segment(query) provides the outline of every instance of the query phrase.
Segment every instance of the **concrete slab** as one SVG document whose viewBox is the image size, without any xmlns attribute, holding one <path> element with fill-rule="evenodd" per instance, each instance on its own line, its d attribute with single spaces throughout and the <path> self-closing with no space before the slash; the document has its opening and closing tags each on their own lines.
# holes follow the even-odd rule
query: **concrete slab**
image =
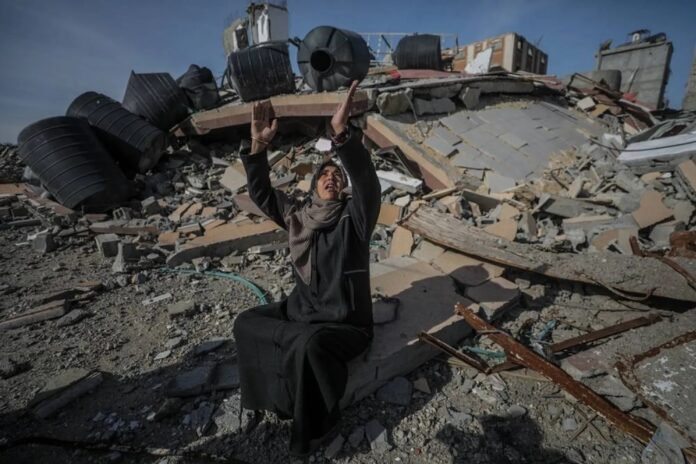
<svg viewBox="0 0 696 464">
<path fill-rule="evenodd" d="M 466 112 L 459 112 L 441 119 L 440 122 L 446 127 L 456 134 L 460 135 L 463 134 L 477 126 L 481 125 L 482 121 L 476 117 L 467 115 Z"/>
<path fill-rule="evenodd" d="M 423 144 L 427 146 L 439 154 L 443 156 L 448 157 L 452 155 L 457 152 L 457 148 L 443 139 L 436 135 L 432 135 L 424 140 Z"/>
<path fill-rule="evenodd" d="M 432 129 L 431 134 L 436 136 L 440 138 L 445 142 L 450 145 L 456 145 L 461 143 L 461 139 L 452 132 L 446 128 L 439 126 Z"/>
<path fill-rule="evenodd" d="M 466 286 L 476 286 L 481 284 L 488 280 L 493 279 L 502 275 L 505 268 L 480 261 L 452 250 L 447 250 L 432 262 L 433 267 L 449 275 L 458 282 Z"/>
<path fill-rule="evenodd" d="M 502 134 L 499 138 L 510 145 L 515 149 L 518 150 L 529 143 L 517 136 L 509 132 L 505 132 L 507 133 Z"/>
</svg>

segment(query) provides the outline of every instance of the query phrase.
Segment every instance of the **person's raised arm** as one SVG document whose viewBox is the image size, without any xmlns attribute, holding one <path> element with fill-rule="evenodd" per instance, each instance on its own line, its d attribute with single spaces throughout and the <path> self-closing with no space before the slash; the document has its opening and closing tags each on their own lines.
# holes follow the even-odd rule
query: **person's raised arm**
<svg viewBox="0 0 696 464">
<path fill-rule="evenodd" d="M 351 211 L 357 234 L 364 240 L 369 240 L 377 220 L 379 214 L 381 199 L 380 185 L 368 151 L 361 142 L 360 131 L 349 129 L 348 124 L 353 97 L 359 81 L 353 81 L 344 102 L 340 105 L 331 120 L 331 128 L 333 132 L 333 140 L 336 151 L 352 183 L 352 194 L 353 198 Z"/>
<path fill-rule="evenodd" d="M 272 109 L 270 101 L 255 102 L 252 107 L 251 124 L 251 147 L 250 154 L 241 156 L 242 161 L 246 172 L 249 195 L 252 200 L 266 215 L 280 226 L 286 228 L 284 217 L 288 209 L 293 205 L 293 201 L 281 191 L 272 188 L 269 175 L 270 171 L 267 156 L 267 148 L 276 133 L 278 125 L 277 118 L 271 121 Z"/>
</svg>

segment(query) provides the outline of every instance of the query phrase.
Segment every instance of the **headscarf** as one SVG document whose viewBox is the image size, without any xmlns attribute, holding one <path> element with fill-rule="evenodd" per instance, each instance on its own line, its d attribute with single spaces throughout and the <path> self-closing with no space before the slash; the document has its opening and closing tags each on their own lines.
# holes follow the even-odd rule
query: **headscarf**
<svg viewBox="0 0 696 464">
<path fill-rule="evenodd" d="M 347 177 L 343 169 L 332 160 L 328 160 L 320 165 L 315 172 L 311 182 L 311 197 L 310 201 L 296 208 L 291 209 L 285 217 L 289 235 L 289 246 L 291 258 L 299 276 L 305 284 L 310 284 L 312 272 L 312 238 L 315 231 L 331 227 L 337 223 L 341 216 L 348 197 L 345 191 L 340 192 L 337 200 L 322 200 L 317 193 L 317 183 L 322 171 L 328 166 L 336 166 L 340 171 L 345 186 L 347 186 Z"/>
</svg>

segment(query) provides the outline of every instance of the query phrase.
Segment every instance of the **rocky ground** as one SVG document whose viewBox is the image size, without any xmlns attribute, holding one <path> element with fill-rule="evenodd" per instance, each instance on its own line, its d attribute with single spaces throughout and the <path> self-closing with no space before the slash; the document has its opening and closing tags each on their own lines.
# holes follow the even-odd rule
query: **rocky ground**
<svg viewBox="0 0 696 464">
<path fill-rule="evenodd" d="M 60 319 L 4 332 L 1 351 L 5 364 L 9 358 L 19 372 L 0 382 L 1 437 L 4 448 L 0 453 L 3 462 L 203 462 L 234 459 L 246 462 L 290 462 L 287 450 L 289 426 L 272 415 L 239 414 L 239 391 L 229 390 L 187 398 L 166 398 L 166 384 L 177 374 L 191 368 L 235 359 L 231 328 L 236 314 L 258 303 L 258 297 L 244 285 L 212 276 L 166 271 L 156 262 L 142 263 L 125 278 L 113 277 L 110 260 L 102 259 L 91 237 L 73 237 L 53 253 L 41 255 L 26 244 L 26 230 L 4 230 L 0 234 L 2 317 L 31 306 L 37 296 L 73 286 L 79 281 L 99 281 L 103 286 L 75 304 L 87 316 L 71 325 L 61 326 Z M 307 459 L 311 462 L 371 463 L 376 462 L 469 462 L 473 463 L 562 462 L 639 462 L 643 447 L 599 418 L 584 426 L 591 411 L 569 399 L 553 384 L 525 371 L 487 377 L 442 357 L 429 362 L 400 382 L 345 409 L 339 438 Z M 501 326 L 515 334 L 529 318 L 538 332 L 551 318 L 560 322 L 552 337 L 559 340 L 642 314 L 600 293 L 589 294 L 580 286 L 564 286 L 518 274 L 511 276 L 525 292 L 519 308 L 508 313 Z M 103 371 L 105 379 L 95 390 L 61 409 L 59 413 L 45 420 L 34 419 L 28 402 L 50 378 L 73 368 Z M 234 271 L 266 288 L 284 283 L 283 251 L 235 266 Z M 167 313 L 171 303 L 188 300 L 196 302 L 196 312 L 174 318 Z M 206 354 L 196 354 L 196 346 L 219 337 L 227 342 Z M 170 292 L 170 299 L 146 305 L 144 300 Z M 31 437 L 32 444 L 16 444 L 19 437 Z"/>
</svg>

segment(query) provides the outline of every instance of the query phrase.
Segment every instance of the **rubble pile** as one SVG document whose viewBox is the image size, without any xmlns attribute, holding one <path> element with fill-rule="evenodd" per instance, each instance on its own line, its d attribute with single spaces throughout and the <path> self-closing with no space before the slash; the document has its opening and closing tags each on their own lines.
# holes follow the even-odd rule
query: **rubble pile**
<svg viewBox="0 0 696 464">
<path fill-rule="evenodd" d="M 370 462 L 414 457 L 429 462 L 601 462 L 648 459 L 667 445 L 693 458 L 692 380 L 670 378 L 694 367 L 692 306 L 696 303 L 696 161 L 696 115 L 689 112 L 664 118 L 634 97 L 577 73 L 564 82 L 552 76 L 494 71 L 480 74 L 373 66 L 362 82 L 352 106 L 353 124 L 361 129 L 382 186 L 381 211 L 371 242 L 371 281 L 376 335 L 368 352 L 351 363 L 340 434 L 309 461 Z M 284 298 L 294 285 L 285 232 L 265 217 L 249 198 L 241 156 L 249 152 L 248 126 L 252 105 L 231 88 L 219 93 L 202 68 L 193 65 L 177 82 L 167 74 L 132 74 L 129 89 L 147 76 L 163 87 L 181 112 L 168 120 L 130 105 L 99 97 L 117 112 L 132 111 L 167 136 L 142 164 L 107 150 L 128 180 L 128 199 L 67 207 L 56 200 L 54 189 L 19 163 L 13 146 L 0 146 L 0 258 L 8 271 L 0 282 L 3 303 L 0 324 L 5 340 L 0 366 L 3 384 L 1 453 L 42 453 L 18 442 L 39 432 L 60 437 L 65 460 L 87 461 L 95 451 L 112 462 L 145 455 L 150 462 L 183 462 L 203 456 L 274 462 L 286 460 L 287 425 L 276 417 L 241 410 L 231 329 L 235 316 L 248 307 Z M 314 168 L 332 154 L 324 122 L 342 99 L 342 91 L 316 92 L 304 84 L 294 94 L 269 96 L 281 127 L 267 154 L 274 188 L 301 198 L 308 194 Z M 659 356 L 659 363 L 678 366 L 671 371 L 645 361 Z"/>
</svg>

